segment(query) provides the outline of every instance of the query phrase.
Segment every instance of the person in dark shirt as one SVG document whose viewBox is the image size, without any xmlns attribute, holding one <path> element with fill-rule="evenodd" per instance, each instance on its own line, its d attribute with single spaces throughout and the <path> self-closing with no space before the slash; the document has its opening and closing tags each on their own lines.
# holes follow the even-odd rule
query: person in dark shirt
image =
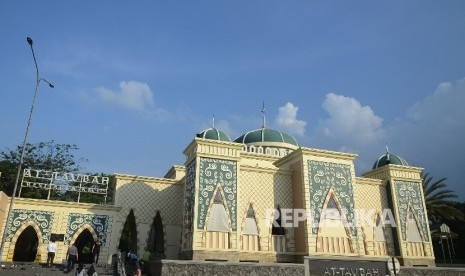
<svg viewBox="0 0 465 276">
<path fill-rule="evenodd" d="M 93 257 L 95 265 L 99 264 L 98 263 L 100 251 L 102 246 L 102 243 L 99 237 L 96 242 L 94 244 L 92 250 Z"/>
</svg>

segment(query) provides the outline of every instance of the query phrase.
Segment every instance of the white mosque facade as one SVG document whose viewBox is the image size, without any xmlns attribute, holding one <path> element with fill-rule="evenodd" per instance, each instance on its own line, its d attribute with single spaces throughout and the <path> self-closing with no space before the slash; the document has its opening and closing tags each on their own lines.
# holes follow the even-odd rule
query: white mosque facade
<svg viewBox="0 0 465 276">
<path fill-rule="evenodd" d="M 0 232 L 7 231 L 2 261 L 12 261 L 20 254 L 41 262 L 46 262 L 46 248 L 53 235 L 58 238 L 57 260 L 64 259 L 69 244 L 78 243 L 83 251 L 82 241 L 102 238 L 103 245 L 100 262 L 110 263 L 112 255 L 118 250 L 125 223 L 132 218 L 131 237 L 132 249 L 140 254 L 147 250 L 167 259 L 239 261 L 248 262 L 302 262 L 305 256 L 324 256 L 368 258 L 385 258 L 395 256 L 406 266 L 434 266 L 434 256 L 420 177 L 422 168 L 410 166 L 400 157 L 388 152 L 379 158 L 372 169 L 360 177 L 355 175 L 354 161 L 358 155 L 347 153 L 303 147 L 289 134 L 263 127 L 246 133 L 233 141 L 221 130 L 210 128 L 198 134 L 184 150 L 186 158 L 184 165 L 174 165 L 163 178 L 120 174 L 114 174 L 115 188 L 113 204 L 109 205 L 16 198 L 11 218 L 7 223 L 6 218 L 10 198 L 0 192 Z"/>
</svg>

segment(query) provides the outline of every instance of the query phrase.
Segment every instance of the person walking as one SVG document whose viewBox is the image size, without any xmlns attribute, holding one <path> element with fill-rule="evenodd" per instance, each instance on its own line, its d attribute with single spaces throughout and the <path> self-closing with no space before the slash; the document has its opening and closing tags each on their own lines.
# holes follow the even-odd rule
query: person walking
<svg viewBox="0 0 465 276">
<path fill-rule="evenodd" d="M 102 243 L 99 237 L 96 242 L 94 244 L 92 248 L 93 259 L 96 266 L 98 264 L 99 254 L 101 249 Z"/>
<path fill-rule="evenodd" d="M 74 270 L 74 265 L 78 260 L 78 250 L 75 243 L 73 245 L 68 248 L 67 257 L 68 262 L 67 265 L 67 270 L 68 274 L 73 268 Z"/>
<path fill-rule="evenodd" d="M 53 265 L 54 261 L 55 253 L 56 255 L 57 246 L 54 239 L 52 239 L 50 243 L 47 247 L 47 267 L 51 267 Z"/>
</svg>

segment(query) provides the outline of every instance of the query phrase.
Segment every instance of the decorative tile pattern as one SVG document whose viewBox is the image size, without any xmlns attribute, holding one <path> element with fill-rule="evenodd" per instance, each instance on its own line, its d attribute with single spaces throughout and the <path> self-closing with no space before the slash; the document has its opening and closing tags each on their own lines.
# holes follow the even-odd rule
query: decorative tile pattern
<svg viewBox="0 0 465 276">
<path fill-rule="evenodd" d="M 389 208 L 386 190 L 385 186 L 379 185 L 372 185 L 356 183 L 353 187 L 354 191 L 354 198 L 356 209 L 360 212 L 365 212 L 365 214 L 371 214 L 372 221 L 376 221 L 375 220 L 378 214 L 382 214 L 384 210 Z M 358 225 L 364 227 L 367 225 Z M 366 223 L 366 221 L 363 222 Z"/>
<path fill-rule="evenodd" d="M 160 183 L 156 181 L 126 181 L 128 183 L 123 184 L 118 190 L 118 205 L 123 207 L 121 211 L 118 214 L 118 220 L 124 223 L 131 209 L 133 209 L 137 224 L 143 223 L 146 224 L 151 225 L 158 210 L 164 224 L 180 225 L 182 223 L 183 199 L 183 195 L 184 185 Z"/>
<path fill-rule="evenodd" d="M 198 214 L 197 229 L 203 229 L 205 224 L 207 212 L 215 190 L 218 185 L 222 188 L 225 196 L 226 202 L 225 204 L 229 211 L 229 215 L 231 222 L 232 231 L 236 231 L 237 225 L 237 163 L 234 161 L 206 158 L 201 158 L 200 163 L 198 201 Z"/>
<path fill-rule="evenodd" d="M 187 167 L 186 172 L 185 182 L 184 201 L 183 222 L 184 226 L 187 226 L 187 231 L 193 231 L 193 226 L 192 221 L 194 216 L 195 194 L 195 179 L 196 163 L 194 162 Z"/>
<path fill-rule="evenodd" d="M 101 239 L 104 245 L 106 243 L 108 223 L 109 217 L 106 215 L 82 214 L 76 213 L 70 213 L 68 217 L 68 221 L 64 239 L 64 244 L 69 244 L 71 240 L 74 235 L 82 225 L 88 224 L 93 228 L 95 232 Z"/>
<path fill-rule="evenodd" d="M 399 217 L 401 224 L 402 239 L 406 241 L 406 232 L 407 218 L 409 206 L 411 206 L 414 212 L 418 219 L 423 238 L 425 241 L 429 241 L 429 235 L 427 229 L 427 220 L 426 216 L 424 212 L 423 204 L 423 198 L 421 197 L 420 186 L 420 182 L 414 182 L 394 180 L 394 187 L 397 203 L 397 209 Z"/>
<path fill-rule="evenodd" d="M 239 192 L 241 197 L 240 201 L 239 216 L 238 220 L 242 222 L 245 218 L 246 214 L 251 203 L 253 203 L 253 208 L 261 236 L 267 236 L 271 230 L 271 223 L 266 221 L 272 218 L 268 217 L 274 213 L 270 212 L 279 205 L 283 209 L 288 209 L 293 208 L 293 201 L 291 177 L 290 175 L 266 173 L 267 172 L 248 171 L 242 170 L 240 175 Z"/>
<path fill-rule="evenodd" d="M 5 241 L 10 242 L 18 229 L 27 222 L 32 221 L 37 224 L 41 232 L 42 238 L 42 242 L 47 243 L 49 242 L 53 220 L 54 218 L 54 213 L 46 211 L 27 210 L 21 209 L 15 209 L 7 224 L 9 226 L 6 237 Z"/>
<path fill-rule="evenodd" d="M 353 236 L 357 236 L 357 231 L 355 219 L 353 192 L 351 173 L 349 165 L 318 161 L 309 160 L 308 165 L 310 200 L 310 207 L 312 214 L 312 232 L 315 236 L 318 232 L 318 226 L 324 202 L 331 188 L 334 192 L 339 200 L 343 212 L 349 224 L 350 231 Z"/>
</svg>

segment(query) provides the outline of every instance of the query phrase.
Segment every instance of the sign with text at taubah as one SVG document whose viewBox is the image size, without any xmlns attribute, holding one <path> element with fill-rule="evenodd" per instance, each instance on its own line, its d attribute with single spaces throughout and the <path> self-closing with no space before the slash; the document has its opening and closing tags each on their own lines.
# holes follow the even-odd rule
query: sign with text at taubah
<svg viewBox="0 0 465 276">
<path fill-rule="evenodd" d="M 107 193 L 109 181 L 109 177 L 94 175 L 79 174 L 48 171 L 44 170 L 24 169 L 23 176 L 21 183 L 21 187 L 61 191 L 64 192 L 69 191 L 73 192 L 99 194 L 106 195 Z"/>
<path fill-rule="evenodd" d="M 384 276 L 389 275 L 387 267 L 386 259 L 375 259 L 365 258 L 347 257 L 335 258 L 320 256 L 321 257 L 312 256 L 304 257 L 304 261 L 306 270 L 305 275 L 320 276 Z"/>
</svg>

